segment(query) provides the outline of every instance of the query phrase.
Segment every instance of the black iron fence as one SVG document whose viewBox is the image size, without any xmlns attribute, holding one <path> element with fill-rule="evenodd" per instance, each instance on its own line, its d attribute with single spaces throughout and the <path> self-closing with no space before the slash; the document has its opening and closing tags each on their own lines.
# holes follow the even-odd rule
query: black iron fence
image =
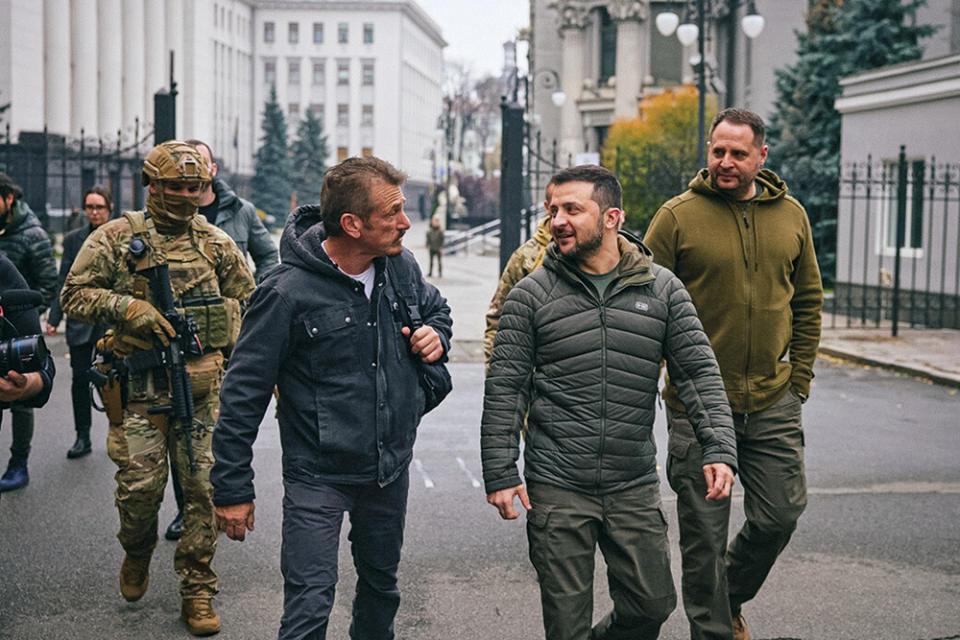
<svg viewBox="0 0 960 640">
<path fill-rule="evenodd" d="M 899 157 L 848 164 L 842 171 L 839 197 L 836 280 L 835 288 L 825 301 L 825 327 L 890 327 L 893 336 L 903 324 L 913 328 L 960 328 L 960 163 L 937 163 L 935 159 L 909 155 L 902 146 Z"/>
<path fill-rule="evenodd" d="M 137 121 L 132 141 L 123 142 L 119 133 L 116 139 L 112 141 L 84 136 L 76 139 L 46 132 L 21 132 L 16 142 L 12 141 L 8 124 L 0 143 L 0 171 L 7 173 L 24 192 L 23 198 L 40 219 L 49 233 L 64 232 L 84 222 L 81 197 L 85 190 L 96 184 L 103 184 L 110 190 L 114 206 L 114 216 L 126 209 L 143 208 L 144 194 L 140 181 L 142 150 L 149 149 L 152 131 L 140 133 Z"/>
</svg>

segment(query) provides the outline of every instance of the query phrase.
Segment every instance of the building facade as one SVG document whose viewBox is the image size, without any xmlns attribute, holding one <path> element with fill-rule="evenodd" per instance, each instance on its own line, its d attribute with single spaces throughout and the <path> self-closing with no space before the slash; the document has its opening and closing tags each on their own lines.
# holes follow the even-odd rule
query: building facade
<svg viewBox="0 0 960 640">
<path fill-rule="evenodd" d="M 544 140 L 557 139 L 562 158 L 569 159 L 582 152 L 599 152 L 609 127 L 616 119 L 636 117 L 640 97 L 683 83 L 696 82 L 690 60 L 697 52 L 697 46 L 683 47 L 674 35 L 662 36 L 654 25 L 657 14 L 669 10 L 682 14 L 683 3 L 648 0 L 531 0 L 529 71 L 531 108 L 539 120 Z M 748 39 L 738 25 L 749 5 L 739 0 L 715 0 L 707 3 L 710 9 L 705 38 L 705 59 L 710 70 L 708 90 L 718 94 L 719 104 L 743 106 L 767 116 L 774 102 L 774 70 L 793 61 L 795 46 L 784 46 L 783 42 L 794 42 L 793 30 L 803 28 L 809 0 L 756 0 L 756 9 L 765 19 L 765 28 L 755 40 Z M 559 87 L 567 97 L 562 106 L 556 108 L 550 97 Z"/>
<path fill-rule="evenodd" d="M 43 131 L 72 138 L 101 139 L 111 146 L 127 146 L 153 130 L 153 93 L 169 87 L 171 73 L 177 84 L 177 135 L 207 140 L 226 169 L 243 174 L 252 173 L 264 104 L 273 85 L 293 135 L 308 108 L 321 118 L 333 160 L 351 155 L 376 154 L 408 172 L 412 186 L 425 188 L 431 182 L 431 152 L 436 134 L 436 119 L 441 110 L 442 50 L 445 44 L 438 26 L 411 0 L 0 0 L 0 104 L 11 104 L 3 116 L 15 141 L 20 133 Z"/>
</svg>

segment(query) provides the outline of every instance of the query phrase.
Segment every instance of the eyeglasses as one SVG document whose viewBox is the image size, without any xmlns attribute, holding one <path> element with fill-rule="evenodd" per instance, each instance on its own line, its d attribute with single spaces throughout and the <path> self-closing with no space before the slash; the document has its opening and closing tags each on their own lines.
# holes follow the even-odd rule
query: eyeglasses
<svg viewBox="0 0 960 640">
<path fill-rule="evenodd" d="M 109 208 L 105 205 L 89 204 L 84 206 L 84 209 L 88 211 L 103 211 Z"/>
</svg>

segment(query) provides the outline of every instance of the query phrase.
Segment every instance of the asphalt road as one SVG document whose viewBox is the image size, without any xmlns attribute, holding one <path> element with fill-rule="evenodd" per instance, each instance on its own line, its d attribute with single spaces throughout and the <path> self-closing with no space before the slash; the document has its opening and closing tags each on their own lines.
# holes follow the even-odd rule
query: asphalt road
<svg viewBox="0 0 960 640">
<path fill-rule="evenodd" d="M 780 638 L 815 639 L 927 640 L 960 637 L 960 397 L 952 390 L 891 373 L 819 360 L 813 394 L 805 409 L 809 504 L 796 533 L 757 599 L 743 609 L 755 640 Z M 73 438 L 67 362 L 58 357 L 59 383 L 47 408 L 38 412 L 29 486 L 0 499 L 0 639 L 162 639 L 190 637 L 178 619 L 179 604 L 172 564 L 174 544 L 161 540 L 155 552 L 148 594 L 138 603 L 125 603 L 118 593 L 118 573 L 123 554 L 115 538 L 117 518 L 112 499 L 114 467 L 104 452 L 106 423 L 99 415 L 94 428 L 94 454 L 75 462 L 64 459 Z M 398 639 L 542 639 L 538 589 L 527 557 L 523 521 L 502 522 L 484 500 L 478 450 L 482 378 L 481 364 L 453 364 L 456 389 L 447 401 L 423 421 L 415 454 L 401 580 L 404 599 L 397 620 Z M 216 604 L 224 622 L 221 638 L 258 639 L 275 637 L 281 609 L 279 437 L 270 411 L 256 446 L 257 528 L 242 544 L 221 537 L 215 564 L 222 588 Z M 341 551 L 341 584 L 328 638 L 346 638 L 354 575 L 346 539 Z M 662 639 L 688 638 L 681 607 L 663 627 Z M 598 556 L 595 619 L 609 608 L 602 562 Z M 1 464 L 11 439 L 7 415 L 0 436 Z M 674 500 L 664 482 L 664 497 L 675 536 Z M 174 514 L 170 492 L 160 515 L 163 527 Z M 736 499 L 732 527 L 739 526 L 743 505 Z M 662 418 L 657 426 L 659 443 L 666 443 Z M 680 561 L 674 547 L 674 574 Z"/>
</svg>

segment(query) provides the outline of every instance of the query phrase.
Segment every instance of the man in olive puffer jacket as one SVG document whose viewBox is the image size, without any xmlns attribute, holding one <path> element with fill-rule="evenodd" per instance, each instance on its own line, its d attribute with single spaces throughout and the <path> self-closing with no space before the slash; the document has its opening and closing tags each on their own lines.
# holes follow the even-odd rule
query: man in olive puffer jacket
<svg viewBox="0 0 960 640">
<path fill-rule="evenodd" d="M 527 529 L 531 559 L 538 574 L 546 636 L 552 640 L 579 640 L 630 637 L 654 638 L 676 604 L 656 467 L 653 427 L 660 363 L 664 359 L 690 411 L 702 449 L 707 500 L 727 498 L 733 483 L 736 455 L 732 422 L 716 360 L 682 283 L 671 272 L 653 264 L 648 249 L 618 230 L 621 213 L 621 187 L 612 173 L 598 166 L 580 166 L 558 172 L 550 205 L 552 238 L 541 268 L 519 282 L 506 299 L 486 381 L 481 434 L 482 461 L 487 498 L 505 520 L 516 518 L 515 497 L 527 508 Z M 606 560 L 614 609 L 591 631 L 594 555 L 598 542 Z M 525 415 L 529 415 L 525 454 L 525 488 L 518 474 L 519 436 Z"/>
</svg>

